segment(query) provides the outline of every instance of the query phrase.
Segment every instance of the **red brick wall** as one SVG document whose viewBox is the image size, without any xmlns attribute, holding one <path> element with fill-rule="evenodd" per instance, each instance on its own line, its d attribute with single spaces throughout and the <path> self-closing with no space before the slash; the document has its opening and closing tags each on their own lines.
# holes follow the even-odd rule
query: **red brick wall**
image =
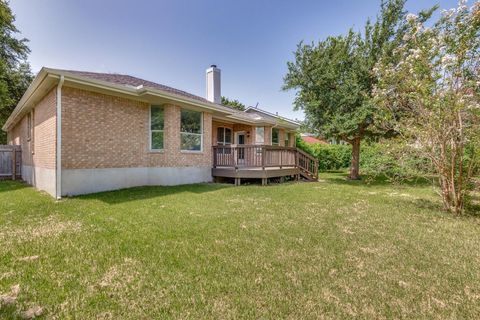
<svg viewBox="0 0 480 320">
<path fill-rule="evenodd" d="M 150 152 L 149 123 L 149 104 L 142 102 L 68 87 L 64 87 L 62 97 L 62 168 L 67 169 L 96 168 L 149 167 L 212 166 L 212 119 L 211 114 L 203 112 L 203 151 L 198 153 L 181 152 L 180 147 L 180 116 L 181 108 L 173 105 L 165 105 L 164 151 L 160 152 Z"/>
<path fill-rule="evenodd" d="M 8 144 L 20 145 L 22 149 L 22 165 L 35 166 L 50 169 L 55 169 L 56 157 L 56 90 L 55 88 L 50 91 L 34 106 L 32 114 L 32 131 L 31 138 L 28 140 L 28 117 L 26 114 L 8 133 Z"/>
</svg>

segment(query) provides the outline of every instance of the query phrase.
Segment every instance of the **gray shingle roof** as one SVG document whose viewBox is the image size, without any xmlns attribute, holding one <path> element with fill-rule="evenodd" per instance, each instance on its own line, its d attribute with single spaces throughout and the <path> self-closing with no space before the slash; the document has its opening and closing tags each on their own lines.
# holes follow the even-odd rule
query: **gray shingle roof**
<svg viewBox="0 0 480 320">
<path fill-rule="evenodd" d="M 203 102 L 210 102 L 207 100 L 199 96 L 180 90 L 167 86 L 135 77 L 128 75 L 119 74 L 113 73 L 104 73 L 90 72 L 71 70 L 59 70 L 65 72 L 66 72 L 83 77 L 112 83 L 117 84 L 136 87 L 141 86 L 148 87 L 156 89 L 170 93 L 180 95 L 185 97 Z"/>
</svg>

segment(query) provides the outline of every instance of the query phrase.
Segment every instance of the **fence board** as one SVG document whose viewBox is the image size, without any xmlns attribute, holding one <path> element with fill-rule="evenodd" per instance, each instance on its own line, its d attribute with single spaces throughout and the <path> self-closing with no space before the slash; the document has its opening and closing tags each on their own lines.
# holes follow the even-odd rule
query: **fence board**
<svg viewBox="0 0 480 320">
<path fill-rule="evenodd" d="M 5 145 L 0 145 L 0 178 L 5 179 L 14 179 L 17 177 L 21 176 L 21 150 L 19 146 Z"/>
</svg>

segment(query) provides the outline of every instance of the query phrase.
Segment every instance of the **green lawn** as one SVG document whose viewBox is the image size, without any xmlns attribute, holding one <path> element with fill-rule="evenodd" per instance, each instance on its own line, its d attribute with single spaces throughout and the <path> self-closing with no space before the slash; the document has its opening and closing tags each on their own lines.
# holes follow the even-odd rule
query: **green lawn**
<svg viewBox="0 0 480 320">
<path fill-rule="evenodd" d="M 322 174 L 318 183 L 290 183 L 265 187 L 206 184 L 175 187 L 143 187 L 66 199 L 58 202 L 19 182 L 0 181 L 0 295 L 11 295 L 11 287 L 18 284 L 20 288 L 16 301 L 0 310 L 0 318 L 15 318 L 31 307 L 42 306 L 44 318 L 108 319 L 197 318 L 277 318 L 305 319 L 358 317 L 367 319 L 380 318 L 478 318 L 480 314 L 480 218 L 473 216 L 455 218 L 440 211 L 440 203 L 429 185 L 394 186 L 382 183 L 346 182 L 342 174 Z"/>
</svg>

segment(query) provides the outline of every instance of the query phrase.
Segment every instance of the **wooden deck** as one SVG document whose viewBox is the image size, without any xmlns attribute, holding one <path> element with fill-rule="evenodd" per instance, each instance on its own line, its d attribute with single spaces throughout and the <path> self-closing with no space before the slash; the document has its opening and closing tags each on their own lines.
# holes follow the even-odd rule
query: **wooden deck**
<svg viewBox="0 0 480 320">
<path fill-rule="evenodd" d="M 214 165 L 212 169 L 212 176 L 217 177 L 234 178 L 236 186 L 240 184 L 242 179 L 262 179 L 262 184 L 267 184 L 269 178 L 285 177 L 289 176 L 298 179 L 302 177 L 310 181 L 314 181 L 318 179 L 318 163 L 316 159 L 300 150 L 296 148 L 261 145 L 233 145 L 229 146 L 213 146 Z"/>
</svg>

